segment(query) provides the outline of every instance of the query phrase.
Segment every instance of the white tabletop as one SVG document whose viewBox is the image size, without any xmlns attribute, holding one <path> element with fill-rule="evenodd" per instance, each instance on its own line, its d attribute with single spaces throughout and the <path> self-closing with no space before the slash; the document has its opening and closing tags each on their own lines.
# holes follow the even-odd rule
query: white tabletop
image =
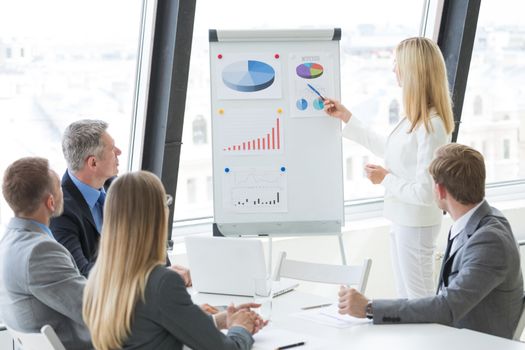
<svg viewBox="0 0 525 350">
<path fill-rule="evenodd" d="M 258 336 L 262 339 L 266 330 L 268 335 L 283 337 L 290 334 L 301 340 L 301 335 L 304 335 L 305 341 L 310 344 L 292 349 L 302 350 L 313 349 L 360 349 L 447 350 L 464 350 L 468 349 L 485 350 L 504 350 L 525 349 L 525 343 L 510 340 L 464 329 L 458 329 L 437 324 L 416 324 L 374 325 L 370 322 L 355 324 L 345 328 L 338 328 L 325 325 L 297 317 L 297 313 L 301 312 L 301 307 L 336 301 L 296 291 L 285 294 L 274 299 L 271 322 L 268 329 L 263 329 Z M 195 303 L 208 303 L 212 305 L 224 305 L 232 302 L 236 304 L 250 302 L 251 298 L 196 293 L 191 296 Z M 254 350 L 270 349 L 257 343 L 257 335 Z M 283 345 L 288 344 L 285 340 Z"/>
</svg>

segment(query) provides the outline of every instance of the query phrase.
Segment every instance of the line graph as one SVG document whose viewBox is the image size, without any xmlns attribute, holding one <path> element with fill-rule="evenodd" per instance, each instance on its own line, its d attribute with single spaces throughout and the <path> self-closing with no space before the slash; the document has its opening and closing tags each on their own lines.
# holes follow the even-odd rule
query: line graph
<svg viewBox="0 0 525 350">
<path fill-rule="evenodd" d="M 286 179 L 287 175 L 284 166 L 281 170 L 252 168 L 242 168 L 232 169 L 224 175 L 226 181 L 223 182 L 225 193 L 230 194 L 224 197 L 225 201 L 225 206 L 236 212 L 242 213 L 243 212 L 251 213 L 256 212 L 283 212 L 287 211 L 287 188 Z"/>
</svg>

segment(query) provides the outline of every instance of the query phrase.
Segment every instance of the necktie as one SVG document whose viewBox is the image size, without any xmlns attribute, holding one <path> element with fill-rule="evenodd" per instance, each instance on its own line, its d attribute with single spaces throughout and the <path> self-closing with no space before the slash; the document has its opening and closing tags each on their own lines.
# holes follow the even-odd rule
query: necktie
<svg viewBox="0 0 525 350">
<path fill-rule="evenodd" d="M 448 239 L 447 241 L 447 245 L 444 257 L 444 261 L 445 261 L 449 258 L 451 249 L 453 244 L 454 239 L 451 239 L 451 231 L 449 231 Z"/>
<path fill-rule="evenodd" d="M 452 245 L 454 239 L 450 239 L 451 237 L 451 230 L 449 230 L 449 232 L 447 242 L 447 246 L 444 255 L 441 268 L 440 276 L 440 280 L 437 293 L 439 294 L 440 290 L 445 286 L 444 276 L 445 264 L 449 257 Z"/>
<path fill-rule="evenodd" d="M 98 213 L 98 221 L 97 219 L 95 220 L 97 228 L 97 230 L 101 233 L 102 226 L 103 220 L 103 209 L 105 201 L 106 193 L 102 191 L 101 191 L 97 200 L 96 205 Z"/>
<path fill-rule="evenodd" d="M 97 202 L 101 208 L 103 208 L 105 201 L 106 193 L 102 191 L 101 191 L 98 199 Z"/>
</svg>

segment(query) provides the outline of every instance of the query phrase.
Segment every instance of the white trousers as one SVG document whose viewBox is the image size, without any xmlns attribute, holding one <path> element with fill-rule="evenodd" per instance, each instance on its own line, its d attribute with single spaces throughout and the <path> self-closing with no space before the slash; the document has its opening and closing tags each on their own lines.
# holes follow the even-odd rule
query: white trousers
<svg viewBox="0 0 525 350">
<path fill-rule="evenodd" d="M 441 227 L 441 223 L 433 226 L 419 227 L 410 227 L 393 224 L 390 233 L 392 262 L 397 290 L 399 298 L 417 298 L 435 295 L 436 289 L 434 278 L 434 261 L 435 243 Z"/>
</svg>

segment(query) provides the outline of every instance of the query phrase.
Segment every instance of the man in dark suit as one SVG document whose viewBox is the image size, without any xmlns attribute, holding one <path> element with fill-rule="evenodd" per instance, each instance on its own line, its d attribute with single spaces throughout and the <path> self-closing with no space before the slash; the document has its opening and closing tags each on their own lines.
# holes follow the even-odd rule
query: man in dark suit
<svg viewBox="0 0 525 350">
<path fill-rule="evenodd" d="M 97 120 L 82 120 L 73 123 L 66 128 L 63 136 L 62 147 L 68 168 L 62 179 L 62 188 L 64 195 L 64 211 L 62 215 L 52 219 L 50 227 L 56 239 L 71 252 L 81 273 L 87 277 L 96 259 L 102 223 L 103 205 L 105 194 L 104 184 L 108 185 L 110 179 L 118 174 L 118 157 L 122 151 L 116 146 L 113 139 L 107 132 L 107 123 Z"/>
<path fill-rule="evenodd" d="M 70 251 L 81 273 L 87 277 L 96 260 L 103 220 L 103 209 L 106 191 L 112 180 L 118 173 L 118 157 L 121 153 L 114 140 L 107 131 L 108 124 L 100 120 L 80 120 L 69 125 L 64 132 L 62 140 L 62 148 L 67 164 L 67 169 L 62 179 L 62 188 L 64 196 L 64 210 L 62 215 L 51 220 L 50 226 L 57 241 Z M 192 283 L 187 269 L 173 264 L 172 269 L 179 273 L 187 285 Z"/>
<path fill-rule="evenodd" d="M 354 289 L 342 287 L 339 294 L 339 312 L 357 317 L 367 317 L 373 319 L 374 324 L 391 323 L 437 323 L 474 330 L 507 338 L 512 338 L 520 317 L 523 304 L 523 280 L 520 265 L 519 251 L 509 223 L 500 211 L 492 207 L 484 200 L 485 192 L 485 169 L 483 156 L 472 148 L 458 144 L 449 144 L 438 149 L 429 169 L 435 183 L 435 196 L 439 207 L 449 213 L 454 222 L 449 234 L 448 243 L 443 262 L 437 294 L 427 298 L 388 300 L 369 300 Z"/>
</svg>

